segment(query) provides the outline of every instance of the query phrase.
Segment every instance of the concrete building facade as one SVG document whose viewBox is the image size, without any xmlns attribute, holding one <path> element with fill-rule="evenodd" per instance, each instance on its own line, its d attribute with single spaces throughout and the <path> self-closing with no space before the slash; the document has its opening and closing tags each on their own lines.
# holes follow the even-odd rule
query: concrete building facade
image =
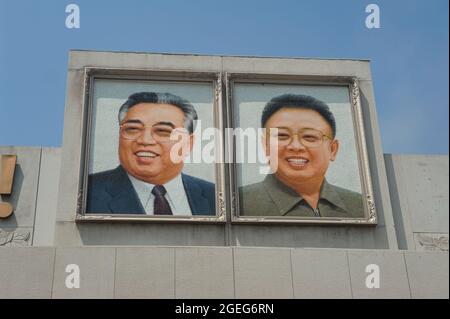
<svg viewBox="0 0 450 319">
<path fill-rule="evenodd" d="M 68 83 L 63 148 L 15 147 L 0 146 L 0 155 L 15 154 L 17 158 L 12 195 L 1 195 L 0 201 L 10 203 L 14 208 L 14 214 L 0 222 L 0 298 L 448 298 L 448 202 L 448 156 L 383 154 L 377 121 L 369 61 L 262 58 L 72 51 L 69 58 Z M 86 66 L 148 70 L 181 70 L 244 74 L 248 73 L 317 76 L 340 76 L 357 77 L 359 81 L 368 152 L 378 218 L 377 226 L 345 225 L 254 225 L 226 223 L 211 224 L 191 223 L 141 223 L 129 221 L 76 221 L 78 198 L 83 118 L 83 83 Z M 80 273 L 80 288 L 68 288 L 66 282 L 71 265 L 77 265 Z M 379 273 L 379 288 L 368 288 L 367 280 L 374 271 Z"/>
</svg>

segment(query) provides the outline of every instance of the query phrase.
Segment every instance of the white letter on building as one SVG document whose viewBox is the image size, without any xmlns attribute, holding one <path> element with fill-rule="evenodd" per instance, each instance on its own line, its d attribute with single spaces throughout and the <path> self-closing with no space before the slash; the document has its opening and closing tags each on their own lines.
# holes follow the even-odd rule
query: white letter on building
<svg viewBox="0 0 450 319">
<path fill-rule="evenodd" d="M 366 273 L 370 273 L 369 274 L 366 279 L 365 283 L 367 288 L 371 289 L 374 288 L 380 288 L 380 270 L 378 265 L 374 264 L 368 264 L 365 269 Z"/>
<path fill-rule="evenodd" d="M 74 4 L 69 4 L 68 6 L 67 4 L 65 11 L 66 13 L 70 13 L 66 18 L 66 19 L 65 23 L 67 28 L 71 29 L 76 28 L 76 29 L 80 28 L 80 10 L 78 5 Z"/>
<path fill-rule="evenodd" d="M 79 288 L 80 288 L 80 270 L 78 265 L 74 264 L 70 264 L 66 266 L 65 272 L 70 274 L 66 276 L 65 284 L 68 289 Z"/>
<path fill-rule="evenodd" d="M 380 28 L 380 10 L 378 5 L 374 4 L 369 4 L 366 8 L 366 13 L 370 13 L 366 18 L 366 27 L 370 29 L 375 28 L 377 29 Z"/>
</svg>

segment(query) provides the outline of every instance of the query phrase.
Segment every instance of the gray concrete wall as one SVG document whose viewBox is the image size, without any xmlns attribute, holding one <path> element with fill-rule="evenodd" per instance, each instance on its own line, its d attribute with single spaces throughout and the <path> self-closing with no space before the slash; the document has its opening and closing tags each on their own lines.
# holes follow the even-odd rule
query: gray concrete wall
<svg viewBox="0 0 450 319">
<path fill-rule="evenodd" d="M 15 213 L 6 219 L 0 219 L 0 246 L 28 246 L 32 244 L 33 238 L 33 232 L 35 221 L 36 204 L 38 189 L 41 153 L 41 148 L 35 147 L 0 147 L 0 155 L 17 155 L 17 161 L 15 169 L 13 186 L 11 195 L 0 195 L 0 202 L 9 202 L 13 207 Z M 49 199 L 55 201 L 56 197 Z"/>
<path fill-rule="evenodd" d="M 369 61 L 347 60 L 268 58 L 181 55 L 111 52 L 71 51 L 69 58 L 64 131 L 55 235 L 55 244 L 63 246 L 102 245 L 148 245 L 207 246 L 211 245 L 297 247 L 357 248 L 365 249 L 398 249 L 397 241 L 376 113 Z M 84 70 L 85 66 L 149 70 L 181 71 L 226 72 L 314 76 L 339 76 L 356 77 L 360 82 L 361 105 L 366 133 L 366 138 L 378 219 L 377 227 L 363 226 L 342 226 L 244 225 L 226 225 L 169 224 L 161 225 L 150 223 L 137 224 L 129 223 L 75 223 L 78 198 L 81 154 L 82 126 L 85 110 L 83 106 Z"/>
<path fill-rule="evenodd" d="M 448 251 L 449 225 L 449 159 L 447 155 L 394 155 L 386 154 L 385 158 L 395 222 L 398 241 L 400 249 L 424 251 Z"/>
<path fill-rule="evenodd" d="M 57 202 L 61 152 L 61 148 L 17 147 L 0 147 L 0 155 L 4 155 L 8 154 L 17 155 L 17 162 L 14 177 L 12 195 L 0 195 L 0 202 L 7 202 L 11 203 L 14 209 L 13 215 L 6 219 L 0 219 L 0 246 L 52 246 L 54 242 L 54 233 L 56 214 L 56 206 Z"/>
<path fill-rule="evenodd" d="M 54 199 L 58 197 L 58 187 L 61 157 L 61 148 L 42 148 L 38 191 L 36 205 L 36 215 L 35 222 L 33 246 L 52 246 L 54 242 L 54 235 L 57 205 L 57 201 Z"/>
<path fill-rule="evenodd" d="M 386 239 L 374 237 L 373 229 L 362 227 L 351 229 L 344 227 L 289 226 L 284 228 L 278 226 L 262 225 L 247 226 L 235 225 L 229 227 L 222 225 L 179 225 L 123 223 L 119 224 L 97 223 L 86 223 L 79 227 L 74 227 L 70 224 L 61 223 L 59 229 L 64 234 L 55 245 L 64 246 L 105 245 L 119 246 L 158 245 L 187 246 L 228 246 L 298 247 L 297 246 L 325 248 L 330 247 L 336 236 L 346 236 L 346 240 L 333 245 L 337 248 L 359 248 L 360 242 L 365 242 L 367 248 L 376 248 L 376 243 Z M 406 155 L 394 155 L 386 154 L 385 158 L 389 187 L 394 215 L 395 227 L 400 249 L 424 251 L 448 251 L 448 179 L 448 156 Z M 0 147 L 0 154 L 17 154 L 18 158 L 12 196 L 1 196 L 0 200 L 11 202 L 16 210 L 9 219 L 0 220 L 0 245 L 9 246 L 53 246 L 61 153 L 61 148 L 47 148 Z"/>
<path fill-rule="evenodd" d="M 7 298 L 257 298 L 405 298 L 449 298 L 449 264 L 448 253 L 372 250 L 309 249 L 231 247 L 89 247 L 67 248 L 11 248 L 0 248 L 0 299 Z M 368 288 L 365 283 L 369 274 L 366 267 L 374 264 L 379 266 L 380 288 Z M 67 288 L 66 281 L 71 272 L 65 267 L 76 264 L 79 268 L 80 288 Z"/>
<path fill-rule="evenodd" d="M 0 298 L 320 298 L 448 298 L 449 168 L 448 156 L 383 155 L 378 126 L 369 63 L 365 61 L 258 58 L 74 51 L 70 54 L 63 148 L 15 147 L 0 147 L 0 154 L 14 154 L 18 155 L 12 196 L 0 195 L 0 201 L 11 203 L 15 210 L 11 217 L 0 220 L 0 268 Z M 360 79 L 361 99 L 369 159 L 378 216 L 378 226 L 330 226 L 206 224 L 181 224 L 110 222 L 74 222 L 78 199 L 83 111 L 82 93 L 85 65 L 105 67 L 172 70 L 246 72 L 286 74 L 356 76 Z M 78 265 L 81 272 L 81 288 L 69 290 L 65 284 L 67 276 L 66 267 L 70 264 Z M 366 288 L 367 265 L 378 265 L 380 272 L 380 288 Z M 27 248 L 14 246 L 36 246 Z"/>
<path fill-rule="evenodd" d="M 319 228 L 294 226 L 298 233 L 284 233 L 269 226 L 252 226 L 250 233 L 243 229 L 229 229 L 223 225 L 198 225 L 189 230 L 182 225 L 146 224 L 121 224 L 120 228 L 100 223 L 87 223 L 61 243 L 57 243 L 57 247 L 39 247 L 25 248 L 12 246 L 53 246 L 53 229 L 56 212 L 58 171 L 61 149 L 0 147 L 0 154 L 18 154 L 18 159 L 12 197 L 2 196 L 2 200 L 11 202 L 16 209 L 12 219 L 0 220 L 0 228 L 4 235 L 0 252 L 0 298 L 407 298 L 448 298 L 448 247 L 443 240 L 429 241 L 427 245 L 416 245 L 417 234 L 438 234 L 448 236 L 448 156 L 385 155 L 385 158 L 397 232 L 402 250 L 352 249 L 307 249 L 282 246 L 308 236 L 300 233 L 308 230 L 312 243 L 319 247 L 321 242 L 313 237 L 314 232 L 327 231 Z M 80 266 L 80 289 L 68 289 L 65 284 L 68 274 L 65 267 L 71 263 Z M 367 276 L 366 265 L 377 264 L 380 270 L 380 288 L 369 289 L 365 284 Z M 228 243 L 237 247 L 216 247 L 226 245 L 227 236 L 234 237 L 227 232 L 236 232 L 238 243 Z M 350 233 L 342 226 L 341 231 L 348 236 L 348 248 L 352 246 Z M 135 245 L 148 245 L 148 237 L 155 238 L 154 246 L 140 247 Z M 331 241 L 335 233 L 332 227 L 326 235 Z M 195 247 L 195 242 L 203 242 L 209 247 Z M 359 236 L 369 236 L 363 227 Z M 30 235 L 28 239 L 21 235 L 25 230 Z M 180 237 L 188 240 L 177 246 Z M 167 236 L 178 231 L 179 237 Z M 435 203 L 427 206 L 423 209 L 422 203 Z M 428 220 L 424 211 L 431 214 Z M 257 238 L 267 238 L 263 243 Z M 271 247 L 250 247 L 254 245 Z"/>
</svg>

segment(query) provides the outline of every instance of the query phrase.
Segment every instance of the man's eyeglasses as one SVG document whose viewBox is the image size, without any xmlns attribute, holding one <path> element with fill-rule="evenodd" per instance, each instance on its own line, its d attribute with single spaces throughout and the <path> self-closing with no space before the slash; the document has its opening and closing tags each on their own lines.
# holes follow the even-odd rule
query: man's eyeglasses
<svg viewBox="0 0 450 319">
<path fill-rule="evenodd" d="M 294 136 L 297 135 L 301 144 L 307 148 L 316 148 L 322 145 L 324 138 L 331 140 L 334 140 L 330 135 L 325 134 L 319 130 L 308 128 L 302 129 L 295 133 L 289 129 L 285 128 L 271 128 L 269 133 L 271 139 L 276 139 L 279 146 L 286 146 L 292 143 Z"/>
<path fill-rule="evenodd" d="M 165 125 L 146 126 L 141 123 L 125 123 L 120 125 L 120 136 L 125 139 L 132 140 L 136 140 L 144 134 L 146 128 L 150 128 L 151 134 L 153 140 L 159 143 L 165 143 L 174 142 L 178 139 L 175 134 L 182 134 L 187 132 L 184 128 L 173 128 L 169 126 Z"/>
</svg>

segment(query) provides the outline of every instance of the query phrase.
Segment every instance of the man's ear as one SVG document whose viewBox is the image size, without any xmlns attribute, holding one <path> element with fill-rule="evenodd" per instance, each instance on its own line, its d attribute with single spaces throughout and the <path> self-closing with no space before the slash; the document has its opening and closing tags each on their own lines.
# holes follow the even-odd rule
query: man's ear
<svg viewBox="0 0 450 319">
<path fill-rule="evenodd" d="M 266 131 L 267 131 L 264 127 L 262 130 L 261 139 L 261 143 L 263 147 L 265 155 L 268 157 L 270 154 L 270 146 L 266 143 L 270 142 L 268 141 Z"/>
<path fill-rule="evenodd" d="M 191 153 L 193 149 L 193 146 L 195 141 L 195 137 L 194 133 L 191 133 L 189 136 L 189 153 Z"/>
<path fill-rule="evenodd" d="M 336 159 L 339 148 L 339 141 L 335 139 L 334 140 L 330 142 L 331 153 L 330 160 L 333 161 Z"/>
</svg>

